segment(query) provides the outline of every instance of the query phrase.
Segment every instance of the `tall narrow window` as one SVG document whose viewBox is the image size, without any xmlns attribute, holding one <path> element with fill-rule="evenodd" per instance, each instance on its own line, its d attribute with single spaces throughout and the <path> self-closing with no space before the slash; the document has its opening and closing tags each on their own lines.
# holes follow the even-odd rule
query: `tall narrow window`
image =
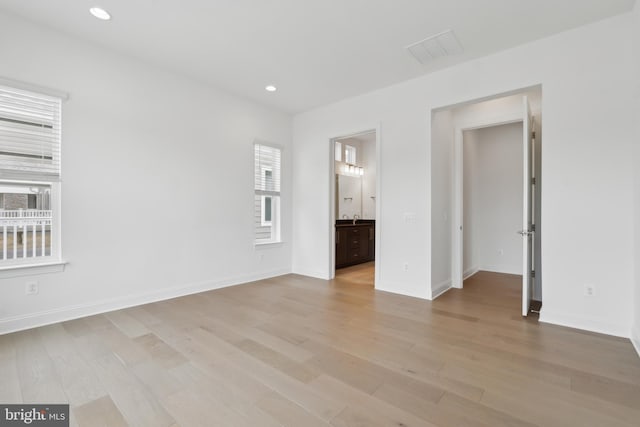
<svg viewBox="0 0 640 427">
<path fill-rule="evenodd" d="M 349 164 L 355 165 L 356 163 L 356 147 L 351 146 L 346 144 L 345 149 L 345 162 Z"/>
<path fill-rule="evenodd" d="M 256 143 L 254 146 L 254 189 L 255 213 L 254 217 L 255 241 L 256 244 L 280 242 L 280 217 L 279 213 L 280 203 L 281 149 L 268 145 Z"/>
<path fill-rule="evenodd" d="M 41 263 L 59 259 L 59 231 L 56 226 L 59 217 L 58 206 L 60 177 L 61 113 L 61 99 L 59 98 L 7 86 L 0 85 L 0 266 Z"/>
</svg>

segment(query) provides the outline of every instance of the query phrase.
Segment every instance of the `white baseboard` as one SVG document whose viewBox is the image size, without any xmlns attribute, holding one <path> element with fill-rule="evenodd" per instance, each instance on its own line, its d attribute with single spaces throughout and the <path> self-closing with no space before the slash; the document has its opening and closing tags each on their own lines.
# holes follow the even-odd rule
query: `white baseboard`
<svg viewBox="0 0 640 427">
<path fill-rule="evenodd" d="M 447 280 L 442 282 L 438 284 L 432 286 L 431 293 L 431 300 L 433 300 L 440 296 L 452 288 L 452 283 L 451 278 Z"/>
<path fill-rule="evenodd" d="M 253 274 L 187 284 L 165 289 L 159 291 L 108 299 L 97 302 L 53 309 L 24 315 L 5 318 L 0 320 L 0 335 L 52 324 L 126 308 L 198 293 L 279 276 L 290 273 L 290 269 L 277 269 Z"/>
<path fill-rule="evenodd" d="M 379 291 L 383 291 L 417 298 L 431 300 L 430 293 L 427 289 L 428 288 L 427 284 L 418 286 L 411 286 L 411 284 L 403 284 L 391 283 L 380 281 L 375 283 L 375 289 Z M 421 288 L 424 289 L 420 291 L 416 291 L 416 288 Z"/>
<path fill-rule="evenodd" d="M 477 267 L 473 267 L 468 269 L 463 272 L 463 280 L 465 280 L 470 277 L 477 273 L 477 272 L 481 270 Z"/>
<path fill-rule="evenodd" d="M 508 274 L 521 275 L 523 274 L 522 267 L 518 266 L 508 265 L 484 265 L 479 267 L 478 271 L 479 270 L 498 273 Z"/>
<path fill-rule="evenodd" d="M 303 268 L 298 267 L 294 267 L 291 273 L 324 280 L 330 280 L 329 273 L 325 271 L 321 271 Z"/>
<path fill-rule="evenodd" d="M 631 341 L 639 357 L 640 357 L 640 329 L 636 328 L 632 328 L 631 335 Z"/>
<path fill-rule="evenodd" d="M 539 321 L 545 323 L 552 324 L 599 333 L 609 335 L 621 337 L 625 338 L 629 338 L 629 332 L 628 325 L 618 325 L 583 317 L 551 312 L 543 306 L 539 317 Z"/>
</svg>

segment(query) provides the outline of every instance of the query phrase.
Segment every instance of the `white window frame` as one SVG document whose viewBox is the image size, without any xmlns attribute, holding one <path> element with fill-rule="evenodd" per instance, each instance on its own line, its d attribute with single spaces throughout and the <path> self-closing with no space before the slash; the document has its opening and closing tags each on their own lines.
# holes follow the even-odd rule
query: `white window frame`
<svg viewBox="0 0 640 427">
<path fill-rule="evenodd" d="M 57 175 L 53 176 L 49 174 L 34 172 L 27 172 L 21 173 L 15 170 L 3 168 L 0 163 L 0 184 L 11 185 L 19 185 L 46 186 L 50 188 L 50 205 L 51 215 L 50 238 L 50 255 L 12 259 L 3 259 L 0 255 L 0 278 L 6 278 L 62 271 L 66 263 L 62 257 L 61 230 L 61 177 L 60 166 L 58 166 Z M 0 86 L 20 91 L 29 92 L 34 95 L 60 99 L 59 123 L 60 129 L 62 121 L 62 104 L 68 99 L 68 95 L 57 91 L 7 79 L 0 78 Z M 58 143 L 58 151 L 61 144 L 61 128 Z M 0 235 L 4 231 L 0 229 Z"/>
<path fill-rule="evenodd" d="M 283 148 L 274 144 L 254 141 L 254 173 L 257 173 L 257 167 L 256 146 L 262 146 L 274 149 L 279 150 L 279 164 L 277 167 L 278 171 L 276 172 L 273 167 L 260 165 L 260 174 L 266 184 L 265 175 L 267 171 L 271 171 L 273 180 L 280 179 L 274 186 L 280 188 L 279 192 L 274 189 L 258 189 L 254 180 L 254 197 L 260 195 L 260 208 L 261 212 L 260 219 L 260 225 L 264 227 L 270 227 L 271 239 L 257 239 L 257 233 L 254 237 L 254 245 L 257 246 L 275 244 L 281 243 L 281 223 L 280 206 L 282 179 L 281 181 Z M 265 217 L 265 201 L 267 197 L 271 200 L 271 221 L 267 221 Z"/>
</svg>

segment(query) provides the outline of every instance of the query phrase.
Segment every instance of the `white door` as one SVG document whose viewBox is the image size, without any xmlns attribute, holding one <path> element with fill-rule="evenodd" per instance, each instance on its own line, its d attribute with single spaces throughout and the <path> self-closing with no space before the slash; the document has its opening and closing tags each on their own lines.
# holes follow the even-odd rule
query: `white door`
<svg viewBox="0 0 640 427">
<path fill-rule="evenodd" d="M 522 315 L 527 316 L 530 307 L 532 288 L 532 265 L 533 241 L 532 236 L 533 232 L 532 221 L 532 189 L 533 181 L 532 179 L 533 141 L 532 117 L 528 99 L 525 95 L 523 98 L 523 215 L 522 230 L 518 233 L 522 234 L 523 254 L 522 295 Z"/>
</svg>

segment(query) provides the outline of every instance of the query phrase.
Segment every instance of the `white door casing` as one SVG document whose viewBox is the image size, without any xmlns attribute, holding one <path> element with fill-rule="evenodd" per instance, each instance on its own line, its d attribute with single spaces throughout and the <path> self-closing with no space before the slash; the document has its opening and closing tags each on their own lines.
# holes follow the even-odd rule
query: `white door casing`
<svg viewBox="0 0 640 427">
<path fill-rule="evenodd" d="M 532 118 L 528 97 L 524 95 L 523 100 L 523 209 L 522 230 L 519 232 L 522 237 L 523 263 L 522 286 L 522 315 L 527 316 L 530 308 L 532 285 L 531 287 L 532 275 L 532 246 L 533 240 L 532 236 L 534 232 L 532 225 L 532 187 L 533 183 L 532 176 L 532 162 L 533 158 L 532 151 L 533 145 L 532 141 L 533 137 Z"/>
</svg>

